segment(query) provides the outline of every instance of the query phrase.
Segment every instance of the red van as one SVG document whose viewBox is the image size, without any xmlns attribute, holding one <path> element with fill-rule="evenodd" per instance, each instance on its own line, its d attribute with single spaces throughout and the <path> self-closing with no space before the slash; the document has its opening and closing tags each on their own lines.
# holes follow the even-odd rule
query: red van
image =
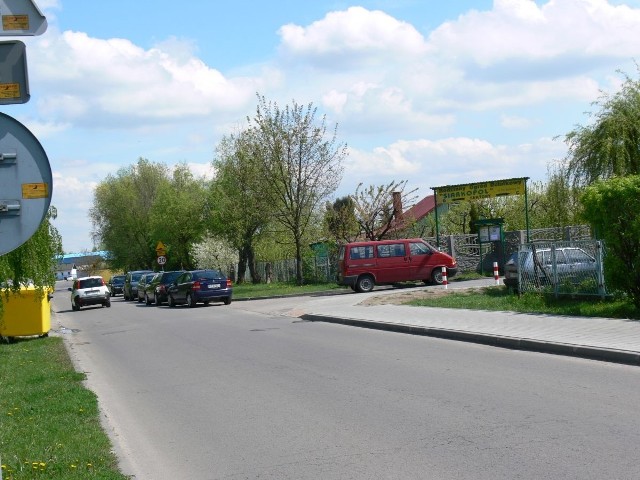
<svg viewBox="0 0 640 480">
<path fill-rule="evenodd" d="M 375 285 L 391 284 L 406 281 L 423 281 L 427 283 L 443 284 L 442 266 L 446 267 L 448 277 L 453 277 L 457 272 L 458 268 L 455 259 L 449 255 L 440 251 L 420 238 L 355 242 L 341 246 L 338 259 L 338 265 L 337 284 L 348 286 L 358 292 L 370 292 Z"/>
</svg>

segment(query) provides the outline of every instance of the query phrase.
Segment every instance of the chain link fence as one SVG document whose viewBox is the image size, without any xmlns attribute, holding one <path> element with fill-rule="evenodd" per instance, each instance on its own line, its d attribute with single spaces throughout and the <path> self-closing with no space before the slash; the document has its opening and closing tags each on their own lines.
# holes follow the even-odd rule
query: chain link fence
<svg viewBox="0 0 640 480">
<path fill-rule="evenodd" d="M 517 253 L 512 255 L 510 260 L 505 267 L 507 275 L 509 268 L 517 268 L 517 284 L 521 292 L 537 292 L 544 291 L 558 295 L 592 295 L 605 296 L 607 292 L 604 279 L 603 261 L 605 254 L 605 248 L 602 241 L 590 240 L 583 241 L 557 242 L 537 242 L 521 244 Z"/>
</svg>

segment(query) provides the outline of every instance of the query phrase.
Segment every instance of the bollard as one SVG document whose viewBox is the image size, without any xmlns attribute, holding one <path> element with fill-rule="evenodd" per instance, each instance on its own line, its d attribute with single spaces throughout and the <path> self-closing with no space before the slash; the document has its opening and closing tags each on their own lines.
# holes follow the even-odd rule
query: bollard
<svg viewBox="0 0 640 480">
<path fill-rule="evenodd" d="M 495 285 L 499 285 L 500 284 L 499 275 L 498 263 L 497 262 L 493 262 L 493 268 L 495 283 Z"/>
<path fill-rule="evenodd" d="M 442 269 L 442 277 L 443 281 L 442 283 L 445 289 L 448 289 L 447 270 L 445 266 L 443 266 Z"/>
</svg>

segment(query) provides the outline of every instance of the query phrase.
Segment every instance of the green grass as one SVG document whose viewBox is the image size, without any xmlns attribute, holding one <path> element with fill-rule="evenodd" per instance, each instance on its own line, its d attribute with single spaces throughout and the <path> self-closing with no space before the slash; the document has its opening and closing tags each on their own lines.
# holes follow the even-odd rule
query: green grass
<svg viewBox="0 0 640 480">
<path fill-rule="evenodd" d="M 321 292 L 326 292 L 344 290 L 345 288 L 333 283 L 327 284 L 311 284 L 300 286 L 290 283 L 281 283 L 259 284 L 244 283 L 233 285 L 233 299 L 245 299 L 265 297 L 272 297 L 292 295 L 300 295 Z"/>
<path fill-rule="evenodd" d="M 67 480 L 97 478 L 107 480 L 129 478 L 118 472 L 116 456 L 112 453 L 110 441 L 100 425 L 97 399 L 92 392 L 83 387 L 84 374 L 75 371 L 60 337 L 21 339 L 9 344 L 0 342 L 0 460 L 3 480 L 54 478 Z"/>
<path fill-rule="evenodd" d="M 624 298 L 602 299 L 590 297 L 573 298 L 560 296 L 559 298 L 530 293 L 519 296 L 505 287 L 488 287 L 477 290 L 472 290 L 465 292 L 451 291 L 447 295 L 409 301 L 409 305 L 448 308 L 458 308 L 494 311 L 511 311 L 525 313 L 595 317 L 619 318 L 628 319 L 640 319 L 640 312 L 634 308 L 633 304 Z"/>
</svg>

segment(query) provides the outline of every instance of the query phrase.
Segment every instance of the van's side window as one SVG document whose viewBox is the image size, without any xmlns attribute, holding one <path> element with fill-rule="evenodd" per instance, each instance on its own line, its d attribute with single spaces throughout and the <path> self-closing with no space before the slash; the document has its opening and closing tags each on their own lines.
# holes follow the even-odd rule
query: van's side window
<svg viewBox="0 0 640 480">
<path fill-rule="evenodd" d="M 361 259 L 368 259 L 373 258 L 374 254 L 373 246 L 371 245 L 366 246 L 352 247 L 350 250 L 350 259 L 354 260 Z"/>
<path fill-rule="evenodd" d="M 410 242 L 410 252 L 412 256 L 421 255 L 426 255 L 430 253 L 430 250 L 425 244 L 416 242 L 412 242 L 411 244 Z"/>
<path fill-rule="evenodd" d="M 397 244 L 385 244 L 377 246 L 378 256 L 380 258 L 397 257 L 401 257 L 405 256 L 405 246 L 402 242 Z"/>
</svg>

